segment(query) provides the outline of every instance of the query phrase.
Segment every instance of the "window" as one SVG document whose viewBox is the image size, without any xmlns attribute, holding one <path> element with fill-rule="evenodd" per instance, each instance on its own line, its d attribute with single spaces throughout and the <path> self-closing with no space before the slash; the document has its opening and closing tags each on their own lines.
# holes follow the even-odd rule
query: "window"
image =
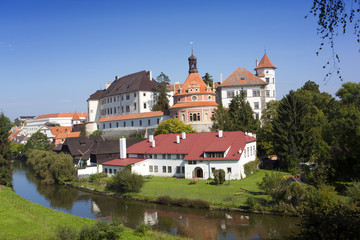
<svg viewBox="0 0 360 240">
<path fill-rule="evenodd" d="M 115 168 L 114 170 L 114 174 L 116 174 L 117 170 Z"/>
<path fill-rule="evenodd" d="M 124 100 L 123 96 L 121 96 L 121 100 Z"/>
<path fill-rule="evenodd" d="M 171 159 L 171 154 L 167 154 L 167 159 Z"/>
<path fill-rule="evenodd" d="M 116 108 L 114 106 L 114 114 L 116 114 Z"/>
<path fill-rule="evenodd" d="M 214 173 L 215 169 L 213 166 L 211 169 L 211 173 Z"/>
<path fill-rule="evenodd" d="M 176 154 L 176 159 L 180 159 L 180 154 Z"/>
<path fill-rule="evenodd" d="M 139 123 L 140 126 L 142 126 L 142 120 L 140 120 Z"/>
<path fill-rule="evenodd" d="M 158 172 L 158 166 L 154 166 L 154 172 Z"/>
<path fill-rule="evenodd" d="M 246 147 L 244 150 L 244 157 L 246 157 Z"/>
<path fill-rule="evenodd" d="M 109 124 L 109 128 L 112 128 L 112 124 L 110 122 Z"/>
<path fill-rule="evenodd" d="M 265 78 L 266 82 L 269 83 L 270 82 L 270 78 Z"/>
<path fill-rule="evenodd" d="M 168 173 L 172 173 L 172 167 L 170 166 L 168 166 Z"/>
<path fill-rule="evenodd" d="M 104 169 L 105 173 L 109 172 L 108 171 L 107 168 Z"/>
<path fill-rule="evenodd" d="M 166 159 L 166 154 L 162 154 L 162 159 Z"/>
<path fill-rule="evenodd" d="M 273 97 L 275 97 L 275 90 L 273 90 Z"/>
<path fill-rule="evenodd" d="M 259 97 L 260 95 L 260 90 L 253 90 L 253 97 Z"/>
<path fill-rule="evenodd" d="M 151 165 L 149 165 L 149 172 L 153 172 L 153 166 Z"/>
<path fill-rule="evenodd" d="M 154 154 L 154 158 L 156 159 L 157 158 L 157 154 Z"/>
<path fill-rule="evenodd" d="M 196 101 L 197 100 L 197 96 L 192 96 L 191 99 L 192 101 Z"/>
<path fill-rule="evenodd" d="M 209 94 L 208 99 L 209 100 L 213 99 L 212 98 Z"/>
<path fill-rule="evenodd" d="M 266 93 L 266 97 L 270 97 L 270 90 L 266 90 L 265 93 Z"/>
<path fill-rule="evenodd" d="M 270 73 L 268 72 L 270 71 L 266 71 L 266 74 Z"/>
<path fill-rule="evenodd" d="M 166 173 L 166 166 L 163 166 L 163 173 Z"/>
<path fill-rule="evenodd" d="M 254 102 L 254 109 L 259 109 L 259 102 Z"/>
<path fill-rule="evenodd" d="M 143 96 L 146 96 L 146 93 L 143 93 Z"/>
<path fill-rule="evenodd" d="M 227 173 L 231 173 L 231 168 L 227 168 Z"/>
<path fill-rule="evenodd" d="M 134 103 L 134 110 L 136 110 L 136 103 Z"/>
<path fill-rule="evenodd" d="M 147 107 L 147 104 L 146 103 L 142 104 L 144 105 L 144 109 L 148 108 Z"/>
<path fill-rule="evenodd" d="M 112 174 L 112 169 L 110 167 L 109 171 L 109 174 Z"/>
<path fill-rule="evenodd" d="M 134 97 L 136 97 L 136 91 L 134 94 Z"/>
<path fill-rule="evenodd" d="M 234 96 L 234 91 L 227 91 L 227 98 L 233 98 Z"/>
<path fill-rule="evenodd" d="M 179 103 L 181 100 L 181 98 L 179 96 L 177 100 Z"/>
<path fill-rule="evenodd" d="M 272 80 L 272 83 L 275 83 L 275 78 L 272 78 L 273 82 Z"/>
<path fill-rule="evenodd" d="M 129 100 L 130 99 L 130 95 L 128 93 L 126 96 L 126 100 Z"/>
<path fill-rule="evenodd" d="M 178 112 L 175 113 L 175 118 L 178 118 Z"/>
<path fill-rule="evenodd" d="M 151 121 L 152 120 L 148 119 L 148 125 L 151 125 Z"/>
<path fill-rule="evenodd" d="M 183 165 L 182 170 L 183 175 L 185 172 L 185 167 Z"/>
<path fill-rule="evenodd" d="M 121 112 L 124 113 L 124 107 L 122 105 L 121 110 Z"/>
<path fill-rule="evenodd" d="M 126 112 L 130 112 L 130 108 L 129 105 L 126 105 Z"/>
<path fill-rule="evenodd" d="M 160 123 L 160 119 L 158 117 L 157 122 L 158 125 Z"/>
<path fill-rule="evenodd" d="M 259 119 L 259 113 L 256 113 L 255 116 L 256 119 Z"/>
<path fill-rule="evenodd" d="M 190 121 L 200 121 L 200 113 L 190 113 Z"/>
<path fill-rule="evenodd" d="M 105 129 L 105 124 L 103 124 L 103 129 Z"/>
<path fill-rule="evenodd" d="M 180 166 L 177 166 L 176 169 L 176 173 L 179 174 L 180 172 Z"/>
<path fill-rule="evenodd" d="M 125 128 L 126 126 L 126 122 L 124 120 L 123 125 Z"/>
<path fill-rule="evenodd" d="M 247 147 L 247 157 L 249 157 L 249 147 Z"/>
<path fill-rule="evenodd" d="M 131 121 L 131 126 L 134 126 L 134 121 Z"/>
</svg>

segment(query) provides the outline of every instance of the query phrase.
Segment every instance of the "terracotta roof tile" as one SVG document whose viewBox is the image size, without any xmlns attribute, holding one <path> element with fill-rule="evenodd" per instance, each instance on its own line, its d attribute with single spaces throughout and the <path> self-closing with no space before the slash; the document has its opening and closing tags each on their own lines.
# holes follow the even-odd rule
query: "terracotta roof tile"
<svg viewBox="0 0 360 240">
<path fill-rule="evenodd" d="M 65 133 L 70 132 L 72 131 L 72 127 L 66 126 L 68 127 L 49 127 L 51 131 L 52 134 L 56 136 L 57 135 L 60 133 Z"/>
<path fill-rule="evenodd" d="M 181 87 L 183 88 L 183 93 L 189 93 L 189 87 L 193 85 L 193 84 L 200 87 L 198 92 L 196 93 L 204 93 L 208 94 L 209 92 L 206 91 L 207 86 L 198 73 L 190 73 L 184 83 Z M 213 89 L 211 92 L 212 93 L 214 93 Z"/>
<path fill-rule="evenodd" d="M 181 138 L 181 134 L 168 134 L 159 135 L 154 137 L 155 143 L 155 147 L 152 147 L 152 143 L 147 140 L 141 142 L 133 145 L 127 148 L 127 154 L 186 154 L 184 160 L 239 160 L 243 152 L 239 153 L 239 149 L 243 150 L 247 143 L 257 141 L 254 137 L 247 135 L 243 132 L 238 131 L 236 132 L 223 132 L 223 137 L 218 137 L 218 132 L 196 133 L 190 133 L 186 134 L 186 139 L 181 139 L 180 143 L 176 143 L 176 136 L 179 135 Z M 230 148 L 225 158 L 204 158 L 203 153 L 207 151 L 209 152 L 224 151 L 228 149 Z"/>
<path fill-rule="evenodd" d="M 190 107 L 199 107 L 212 106 L 216 106 L 217 108 L 218 104 L 215 102 L 201 101 L 203 102 L 189 102 L 177 103 L 170 107 L 169 109 L 179 108 Z"/>
<path fill-rule="evenodd" d="M 147 159 L 131 158 L 126 158 L 124 159 L 115 159 L 105 162 L 102 163 L 102 165 L 121 166 L 125 166 L 136 163 L 141 162 L 146 160 Z"/>
<path fill-rule="evenodd" d="M 250 72 L 244 68 L 237 68 L 230 74 L 220 86 L 220 87 L 225 86 L 233 86 L 252 85 L 265 85 L 269 84 L 262 80 L 258 77 Z"/>
<path fill-rule="evenodd" d="M 36 119 L 51 118 L 64 118 L 68 117 L 71 118 L 76 114 L 81 118 L 87 118 L 88 114 L 89 113 L 54 113 L 52 114 L 38 115 L 40 116 L 36 117 Z"/>
<path fill-rule="evenodd" d="M 273 68 L 277 69 L 276 68 L 272 63 L 268 57 L 266 53 L 265 53 L 263 57 L 258 65 L 255 69 L 266 68 Z"/>
<path fill-rule="evenodd" d="M 153 112 L 139 113 L 122 115 L 118 116 L 113 116 L 100 118 L 99 122 L 103 122 L 116 121 L 122 120 L 135 119 L 153 117 L 159 117 L 164 115 L 165 114 L 161 111 L 155 111 Z"/>
</svg>

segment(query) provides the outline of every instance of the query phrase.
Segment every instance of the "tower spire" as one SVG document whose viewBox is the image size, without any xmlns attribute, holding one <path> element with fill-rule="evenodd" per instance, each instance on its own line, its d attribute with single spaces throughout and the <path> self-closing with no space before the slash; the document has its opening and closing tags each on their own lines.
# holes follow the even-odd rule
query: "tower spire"
<svg viewBox="0 0 360 240">
<path fill-rule="evenodd" d="M 192 48 L 192 55 L 188 58 L 189 64 L 189 74 L 194 73 L 198 73 L 197 66 L 197 59 L 193 54 L 193 47 Z M 193 46 L 193 44 L 195 42 L 191 41 L 190 44 Z"/>
</svg>

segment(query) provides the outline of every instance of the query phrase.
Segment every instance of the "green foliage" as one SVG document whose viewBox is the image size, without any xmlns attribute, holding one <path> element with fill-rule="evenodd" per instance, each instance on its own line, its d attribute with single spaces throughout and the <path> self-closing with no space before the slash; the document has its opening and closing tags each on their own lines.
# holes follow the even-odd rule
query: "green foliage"
<svg viewBox="0 0 360 240">
<path fill-rule="evenodd" d="M 38 131 L 32 135 L 28 140 L 25 146 L 25 150 L 27 151 L 32 150 L 41 150 L 48 151 L 50 148 L 50 144 L 48 139 L 47 136 L 39 131 Z"/>
<path fill-rule="evenodd" d="M 101 130 L 96 130 L 89 136 L 101 136 L 103 133 Z"/>
<path fill-rule="evenodd" d="M 229 114 L 230 118 L 233 122 L 232 131 L 239 131 L 255 133 L 259 130 L 260 126 L 260 122 L 258 119 L 254 119 L 252 109 L 249 103 L 246 99 L 245 93 L 242 89 L 238 95 L 234 96 L 229 105 Z"/>
<path fill-rule="evenodd" d="M 11 127 L 9 124 L 11 124 L 11 121 L 2 113 L 0 113 L 0 185 L 11 187 L 13 186 L 12 181 L 12 167 L 10 159 L 11 152 L 10 143 L 8 139 L 9 135 L 9 131 Z"/>
<path fill-rule="evenodd" d="M 170 83 L 170 81 L 169 77 L 162 72 L 161 72 L 159 76 L 156 79 L 158 83 L 159 84 L 155 87 L 154 91 L 156 99 L 155 98 L 156 104 L 153 106 L 152 111 L 166 111 L 169 107 L 168 93 L 167 87 Z"/>
<path fill-rule="evenodd" d="M 244 165 L 244 172 L 246 176 L 250 176 L 250 175 L 255 173 L 258 170 L 260 162 L 258 158 L 257 158 L 253 161 L 251 161 L 245 164 Z"/>
<path fill-rule="evenodd" d="M 310 133 L 311 127 L 307 119 L 307 115 L 309 111 L 309 107 L 303 99 L 299 95 L 292 91 L 281 100 L 278 109 L 278 117 L 273 122 L 274 132 L 274 136 L 273 138 L 275 150 L 283 167 L 284 167 L 290 171 L 295 171 L 300 163 L 306 162 L 310 159 L 311 151 L 313 145 L 312 136 Z"/>
<path fill-rule="evenodd" d="M 140 192 L 141 188 L 144 184 L 144 180 L 143 176 L 137 174 L 131 173 L 131 169 L 126 169 L 122 171 L 118 171 L 116 175 L 113 176 L 111 181 L 109 181 L 106 187 L 108 189 L 117 192 L 121 193 L 134 192 Z"/>
<path fill-rule="evenodd" d="M 205 84 L 211 86 L 209 87 L 213 87 L 213 78 L 209 73 L 205 73 L 205 74 L 202 78 Z"/>
<path fill-rule="evenodd" d="M 338 96 L 343 104 L 353 104 L 356 106 L 360 106 L 360 83 L 348 82 L 346 82 L 342 84 L 342 88 L 341 88 L 336 92 L 336 96 Z"/>
<path fill-rule="evenodd" d="M 284 182 L 283 179 L 282 175 L 279 173 L 271 171 L 269 175 L 267 171 L 262 179 L 262 181 L 257 183 L 257 185 L 259 188 L 261 190 L 270 195 L 274 192 L 279 191 L 282 187 Z"/>
<path fill-rule="evenodd" d="M 136 228 L 136 232 L 142 234 L 143 236 L 146 232 L 151 230 L 151 227 L 148 225 L 144 223 L 140 223 Z"/>
<path fill-rule="evenodd" d="M 188 125 L 184 123 L 178 119 L 169 119 L 165 121 L 163 121 L 161 122 L 156 130 L 155 129 L 154 136 L 161 134 L 178 133 L 186 132 L 184 133 L 194 133 L 196 132 L 194 128 L 190 125 Z"/>
<path fill-rule="evenodd" d="M 56 239 L 61 240 L 73 240 L 77 238 L 77 234 L 78 234 L 77 230 L 72 226 L 68 225 L 60 225 L 55 229 L 55 233 Z"/>
<path fill-rule="evenodd" d="M 222 169 L 215 169 L 213 173 L 214 177 L 214 184 L 216 185 L 223 184 L 225 181 L 225 171 Z"/>
<path fill-rule="evenodd" d="M 216 131 L 220 130 L 227 131 L 231 131 L 233 128 L 233 123 L 231 119 L 228 111 L 223 108 L 222 102 L 221 101 L 217 109 L 215 109 L 214 114 L 214 115 L 212 118 L 213 124 L 211 128 L 211 131 Z"/>
<path fill-rule="evenodd" d="M 35 171 L 36 175 L 41 179 L 43 183 L 47 184 L 60 183 L 74 179 L 76 175 L 76 170 L 73 165 L 73 160 L 71 156 L 63 153 L 57 154 L 51 151 L 35 150 L 29 150 L 27 162 L 31 168 Z"/>
<path fill-rule="evenodd" d="M 355 180 L 351 186 L 347 186 L 346 190 L 346 194 L 349 198 L 350 196 L 351 201 L 356 202 L 360 202 L 360 181 L 356 180 Z"/>
<path fill-rule="evenodd" d="M 136 134 L 135 138 L 136 136 L 136 139 L 144 139 L 144 130 L 137 130 Z"/>
<path fill-rule="evenodd" d="M 85 124 L 82 124 L 81 129 L 80 136 L 79 134 L 80 138 L 82 136 L 86 136 L 86 129 Z"/>
</svg>

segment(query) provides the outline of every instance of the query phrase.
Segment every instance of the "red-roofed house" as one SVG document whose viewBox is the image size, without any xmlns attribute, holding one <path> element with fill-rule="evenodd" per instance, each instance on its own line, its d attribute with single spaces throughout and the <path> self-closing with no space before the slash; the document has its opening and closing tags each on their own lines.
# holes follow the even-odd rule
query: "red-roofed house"
<svg viewBox="0 0 360 240">
<path fill-rule="evenodd" d="M 255 71 L 255 75 L 244 68 L 238 68 L 233 71 L 217 88 L 218 99 L 221 99 L 224 108 L 228 108 L 230 103 L 232 99 L 235 95 L 239 94 L 242 89 L 246 92 L 247 100 L 252 108 L 254 113 L 254 117 L 260 119 L 262 110 L 266 108 L 266 103 L 272 100 L 276 100 L 275 83 L 275 71 L 276 67 L 272 63 L 268 57 L 266 52 L 260 62 L 256 64 Z"/>
<path fill-rule="evenodd" d="M 226 174 L 226 179 L 240 179 L 245 177 L 244 168 L 244 164 L 256 159 L 256 138 L 250 134 L 248 135 L 243 132 L 220 132 L 169 134 L 158 135 L 133 145 L 127 148 L 120 141 L 120 158 L 102 163 L 102 170 L 110 174 L 123 169 L 128 165 L 132 165 L 132 172 L 143 175 L 148 175 L 169 177 L 198 178 L 202 178 L 206 179 L 213 176 L 214 169 L 223 169 Z"/>
</svg>

